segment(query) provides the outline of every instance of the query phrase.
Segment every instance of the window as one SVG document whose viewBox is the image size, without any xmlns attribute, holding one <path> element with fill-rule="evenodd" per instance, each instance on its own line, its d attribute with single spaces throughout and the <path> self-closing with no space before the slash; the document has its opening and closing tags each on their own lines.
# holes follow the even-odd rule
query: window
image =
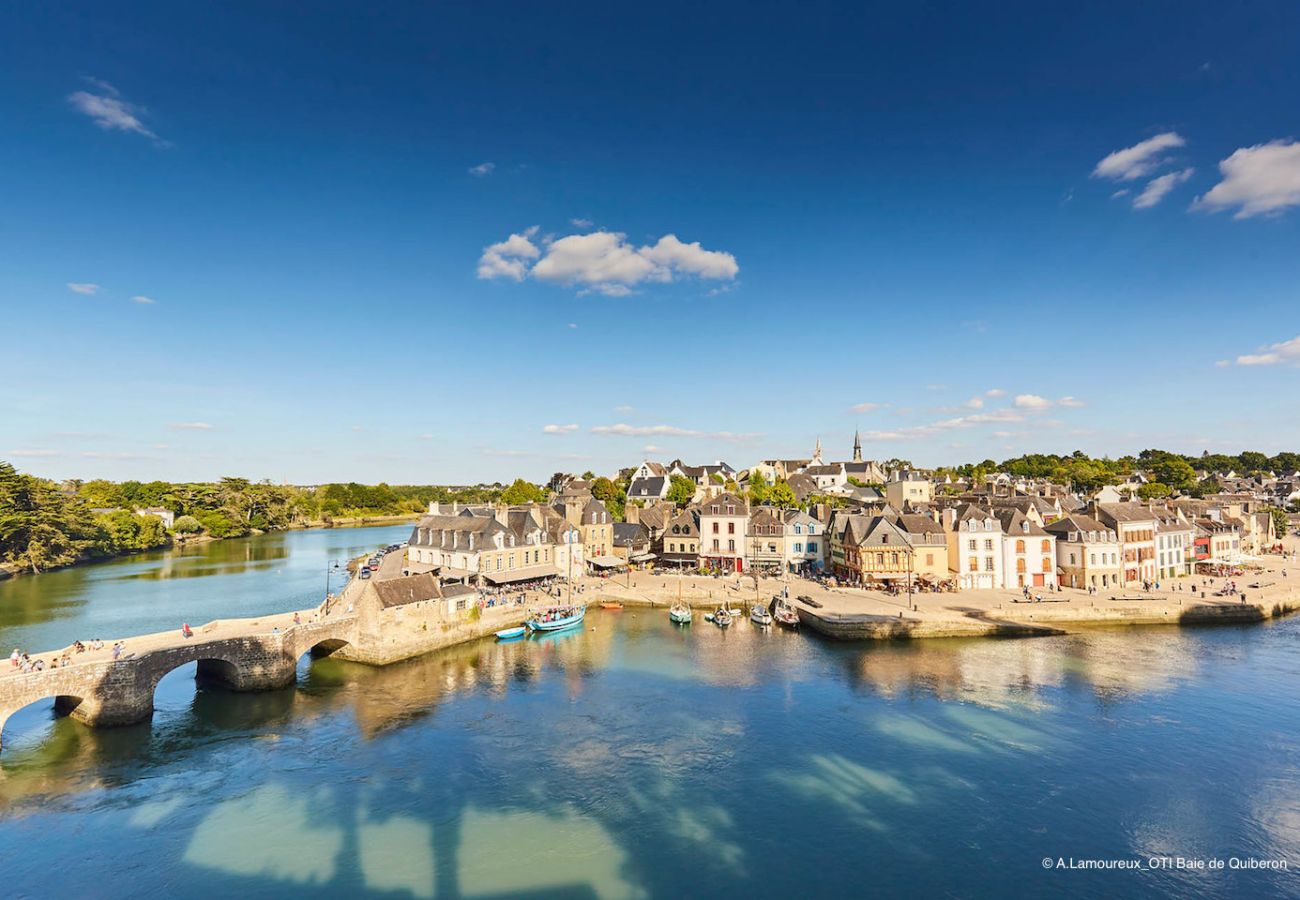
<svg viewBox="0 0 1300 900">
<path fill-rule="evenodd" d="M 735 522 L 728 522 L 728 534 L 735 534 Z"/>
<path fill-rule="evenodd" d="M 987 557 L 985 560 L 985 570 L 990 572 L 994 571 L 994 559 L 991 557 Z"/>
<path fill-rule="evenodd" d="M 993 543 L 991 539 L 985 539 L 984 544 L 984 549 L 987 551 L 991 551 L 993 548 Z"/>
<path fill-rule="evenodd" d="M 712 530 L 714 534 L 718 534 L 720 531 L 720 524 L 717 522 L 712 522 Z"/>
<path fill-rule="evenodd" d="M 811 535 L 816 533 L 816 526 L 812 524 L 808 525 L 808 533 Z"/>
<path fill-rule="evenodd" d="M 719 550 L 719 540 L 715 538 L 712 543 L 713 547 L 715 551 Z"/>
<path fill-rule="evenodd" d="M 1016 543 L 1015 549 L 1018 554 L 1023 554 L 1025 551 L 1025 544 L 1024 540 L 1017 540 Z"/>
<path fill-rule="evenodd" d="M 670 543 L 669 546 L 669 551 L 672 552 L 676 552 L 676 547 L 675 543 Z"/>
<path fill-rule="evenodd" d="M 1016 560 L 1016 569 L 1018 573 L 1024 573 L 1026 570 L 1026 564 L 1025 559 L 1021 558 Z"/>
<path fill-rule="evenodd" d="M 979 568 L 978 563 L 978 559 L 975 557 L 970 557 L 968 561 L 968 571 L 973 572 L 977 572 Z"/>
<path fill-rule="evenodd" d="M 1041 553 L 1047 554 L 1051 552 L 1051 546 L 1050 539 L 1043 539 L 1041 543 Z"/>
<path fill-rule="evenodd" d="M 793 546 L 793 552 L 798 553 L 803 552 L 803 548 L 802 543 L 796 542 Z"/>
<path fill-rule="evenodd" d="M 728 515 L 734 515 L 735 511 L 734 505 L 728 504 L 726 510 Z"/>
<path fill-rule="evenodd" d="M 974 551 L 977 549 L 977 539 L 969 539 L 969 550 Z"/>
<path fill-rule="evenodd" d="M 926 566 L 934 566 L 934 553 L 926 553 Z"/>
<path fill-rule="evenodd" d="M 807 547 L 808 552 L 812 553 L 817 552 L 818 548 L 817 542 L 809 541 Z"/>
<path fill-rule="evenodd" d="M 735 548 L 735 543 L 734 539 L 729 539 L 728 544 L 728 552 L 734 552 Z"/>
<path fill-rule="evenodd" d="M 796 523 L 794 527 L 794 531 L 797 535 L 802 533 L 802 527 L 800 524 Z"/>
</svg>

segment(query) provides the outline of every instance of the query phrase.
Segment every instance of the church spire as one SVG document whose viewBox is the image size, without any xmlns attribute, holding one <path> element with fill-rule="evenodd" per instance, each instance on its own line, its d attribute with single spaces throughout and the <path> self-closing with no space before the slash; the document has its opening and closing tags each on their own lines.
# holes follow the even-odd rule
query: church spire
<svg viewBox="0 0 1300 900">
<path fill-rule="evenodd" d="M 855 428 L 855 432 L 853 448 L 853 456 L 852 458 L 854 462 L 862 462 L 862 454 L 860 438 L 858 431 Z"/>
<path fill-rule="evenodd" d="M 815 448 L 813 456 L 813 464 L 821 464 L 822 458 L 822 451 L 820 437 L 819 435 L 816 440 Z"/>
</svg>

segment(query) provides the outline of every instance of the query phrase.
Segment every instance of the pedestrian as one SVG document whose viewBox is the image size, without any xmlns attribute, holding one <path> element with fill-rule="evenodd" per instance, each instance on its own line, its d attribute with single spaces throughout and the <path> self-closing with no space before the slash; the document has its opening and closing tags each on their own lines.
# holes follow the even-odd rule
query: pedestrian
<svg viewBox="0 0 1300 900">
<path fill-rule="evenodd" d="M 19 664 L 21 654 L 19 648 L 14 648 L 10 656 L 11 666 L 16 668 Z"/>
</svg>

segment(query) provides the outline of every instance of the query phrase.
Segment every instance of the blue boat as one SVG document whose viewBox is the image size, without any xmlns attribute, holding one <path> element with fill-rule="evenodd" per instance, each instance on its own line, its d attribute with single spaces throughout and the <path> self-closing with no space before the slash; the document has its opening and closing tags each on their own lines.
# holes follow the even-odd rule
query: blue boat
<svg viewBox="0 0 1300 900">
<path fill-rule="evenodd" d="M 503 641 L 515 639 L 525 636 L 526 631 L 525 626 L 518 626 L 496 632 L 496 639 Z"/>
<path fill-rule="evenodd" d="M 585 618 L 586 606 L 577 607 L 557 607 L 549 609 L 527 622 L 528 627 L 535 632 L 554 632 L 574 627 L 580 625 Z"/>
</svg>

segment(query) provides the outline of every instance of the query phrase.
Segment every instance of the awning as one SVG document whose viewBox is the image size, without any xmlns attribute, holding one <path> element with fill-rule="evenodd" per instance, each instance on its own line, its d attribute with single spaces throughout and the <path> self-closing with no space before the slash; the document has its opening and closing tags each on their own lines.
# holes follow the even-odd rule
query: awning
<svg viewBox="0 0 1300 900">
<path fill-rule="evenodd" d="M 438 567 L 438 577 L 445 579 L 462 579 L 472 577 L 478 573 L 474 571 L 447 566 Z"/>
<path fill-rule="evenodd" d="M 520 581 L 556 576 L 558 572 L 554 567 L 545 564 L 517 569 L 483 574 L 485 579 L 495 584 L 513 583 Z"/>
<path fill-rule="evenodd" d="M 410 575 L 422 574 L 435 572 L 440 568 L 437 564 L 411 561 L 409 561 L 403 568 L 403 574 Z"/>
<path fill-rule="evenodd" d="M 631 557 L 631 561 L 640 563 L 652 560 L 656 558 L 656 554 L 652 553 L 643 553 Z"/>
<path fill-rule="evenodd" d="M 589 559 L 586 561 L 599 568 L 613 568 L 623 566 L 626 564 L 624 560 L 618 557 L 610 555 L 601 555 Z"/>
</svg>

